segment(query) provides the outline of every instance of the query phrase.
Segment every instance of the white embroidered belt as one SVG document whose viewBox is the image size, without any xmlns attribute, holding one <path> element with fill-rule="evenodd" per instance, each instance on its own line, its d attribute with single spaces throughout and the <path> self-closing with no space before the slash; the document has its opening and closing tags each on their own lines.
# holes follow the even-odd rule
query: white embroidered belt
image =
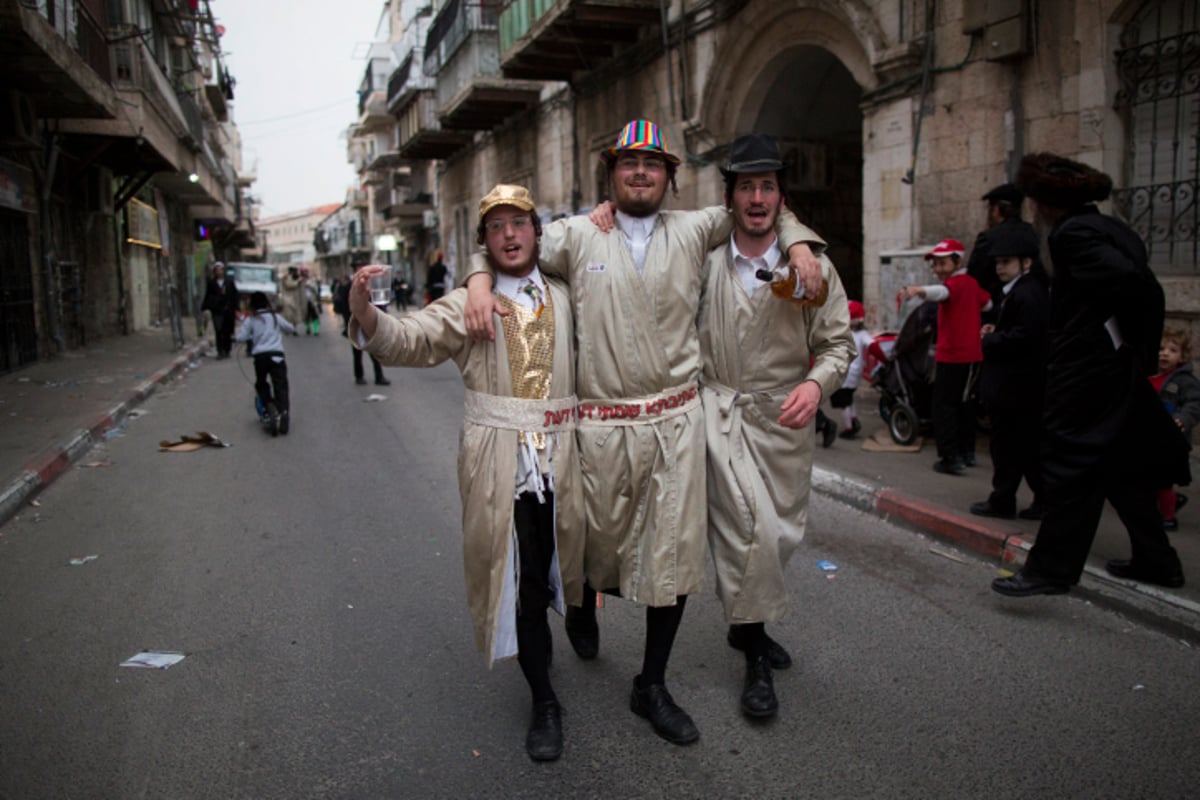
<svg viewBox="0 0 1200 800">
<path fill-rule="evenodd" d="M 577 413 L 578 399 L 574 396 L 537 400 L 492 395 L 467 389 L 465 393 L 464 416 L 465 422 L 483 426 L 518 431 L 551 432 L 574 429 Z"/>
<path fill-rule="evenodd" d="M 666 390 L 657 394 L 641 397 L 616 400 L 580 400 L 578 407 L 578 423 L 582 427 L 624 426 L 638 424 L 650 424 L 681 415 L 699 406 L 700 402 L 697 383 L 693 382 Z"/>
<path fill-rule="evenodd" d="M 744 393 L 705 377 L 702 386 L 716 396 L 722 419 L 722 430 L 727 433 L 732 427 L 735 416 L 735 409 L 742 409 L 758 403 L 776 403 L 787 398 L 799 383 L 772 389 Z"/>
</svg>

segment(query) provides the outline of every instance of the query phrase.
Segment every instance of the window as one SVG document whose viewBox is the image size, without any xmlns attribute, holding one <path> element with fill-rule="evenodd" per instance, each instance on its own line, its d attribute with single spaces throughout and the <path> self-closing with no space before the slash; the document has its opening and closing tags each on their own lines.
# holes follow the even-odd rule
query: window
<svg viewBox="0 0 1200 800">
<path fill-rule="evenodd" d="M 1128 129 L 1124 188 L 1113 193 L 1116 211 L 1130 223 L 1147 244 L 1152 270 L 1161 275 L 1199 275 L 1197 237 L 1200 215 L 1195 197 L 1200 170 L 1200 28 L 1200 0 L 1147 0 L 1127 24 L 1117 56 L 1121 87 L 1116 102 Z"/>
</svg>

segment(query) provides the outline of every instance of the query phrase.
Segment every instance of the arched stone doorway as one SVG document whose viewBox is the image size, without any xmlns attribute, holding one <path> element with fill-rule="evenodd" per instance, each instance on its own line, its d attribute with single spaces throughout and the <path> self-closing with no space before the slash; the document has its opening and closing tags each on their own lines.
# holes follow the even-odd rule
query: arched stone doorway
<svg viewBox="0 0 1200 800">
<path fill-rule="evenodd" d="M 755 3 L 739 14 L 714 59 L 702 104 L 703 135 L 714 145 L 732 141 L 737 135 L 756 130 L 776 137 L 789 163 L 789 201 L 801 220 L 809 224 L 830 244 L 830 253 L 850 297 L 865 300 L 863 248 L 863 114 L 858 106 L 863 92 L 877 84 L 870 54 L 884 50 L 884 37 L 869 5 L 861 0 L 796 0 L 796 3 Z"/>
<path fill-rule="evenodd" d="M 787 59 L 767 91 L 752 129 L 775 137 L 787 166 L 786 181 L 789 205 L 798 217 L 826 239 L 830 257 L 837 268 L 850 298 L 863 299 L 863 240 L 862 215 L 863 156 L 862 139 L 863 117 L 858 105 L 862 91 L 844 65 L 829 51 L 817 46 L 800 46 L 784 54 Z"/>
</svg>

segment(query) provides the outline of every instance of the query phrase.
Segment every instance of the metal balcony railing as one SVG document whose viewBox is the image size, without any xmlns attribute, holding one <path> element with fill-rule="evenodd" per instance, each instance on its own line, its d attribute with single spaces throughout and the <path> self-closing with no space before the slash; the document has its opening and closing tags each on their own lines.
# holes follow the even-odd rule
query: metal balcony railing
<svg viewBox="0 0 1200 800">
<path fill-rule="evenodd" d="M 473 31 L 493 31 L 497 29 L 500 5 L 496 0 L 450 0 L 442 9 L 433 22 L 425 42 L 423 71 L 430 76 L 434 76 Z"/>
</svg>

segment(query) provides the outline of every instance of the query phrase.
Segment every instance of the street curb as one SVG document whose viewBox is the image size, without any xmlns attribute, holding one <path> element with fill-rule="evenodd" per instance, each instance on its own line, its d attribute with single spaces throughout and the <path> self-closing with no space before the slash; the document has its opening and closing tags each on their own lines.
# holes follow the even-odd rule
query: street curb
<svg viewBox="0 0 1200 800">
<path fill-rule="evenodd" d="M 863 511 L 937 538 L 996 561 L 997 567 L 1013 570 L 1020 569 L 1032 544 L 1022 531 L 995 526 L 981 521 L 979 517 L 964 514 L 895 489 L 815 466 L 812 471 L 812 487 L 814 491 Z M 1114 578 L 1100 568 L 1088 564 L 1078 586 L 1072 588 L 1072 593 L 1123 614 L 1133 616 L 1171 635 L 1200 643 L 1200 605 L 1176 594 L 1153 586 Z"/>
<path fill-rule="evenodd" d="M 68 470 L 70 466 L 104 438 L 106 432 L 120 425 L 129 412 L 149 398 L 159 387 L 185 371 L 191 363 L 204 354 L 208 348 L 208 342 L 201 340 L 188 347 L 167 366 L 153 373 L 150 378 L 135 387 L 131 395 L 91 421 L 86 429 L 77 429 L 68 434 L 59 445 L 49 448 L 36 456 L 26 465 L 25 469 L 0 490 L 0 524 L 7 522 L 31 499 Z"/>
</svg>

